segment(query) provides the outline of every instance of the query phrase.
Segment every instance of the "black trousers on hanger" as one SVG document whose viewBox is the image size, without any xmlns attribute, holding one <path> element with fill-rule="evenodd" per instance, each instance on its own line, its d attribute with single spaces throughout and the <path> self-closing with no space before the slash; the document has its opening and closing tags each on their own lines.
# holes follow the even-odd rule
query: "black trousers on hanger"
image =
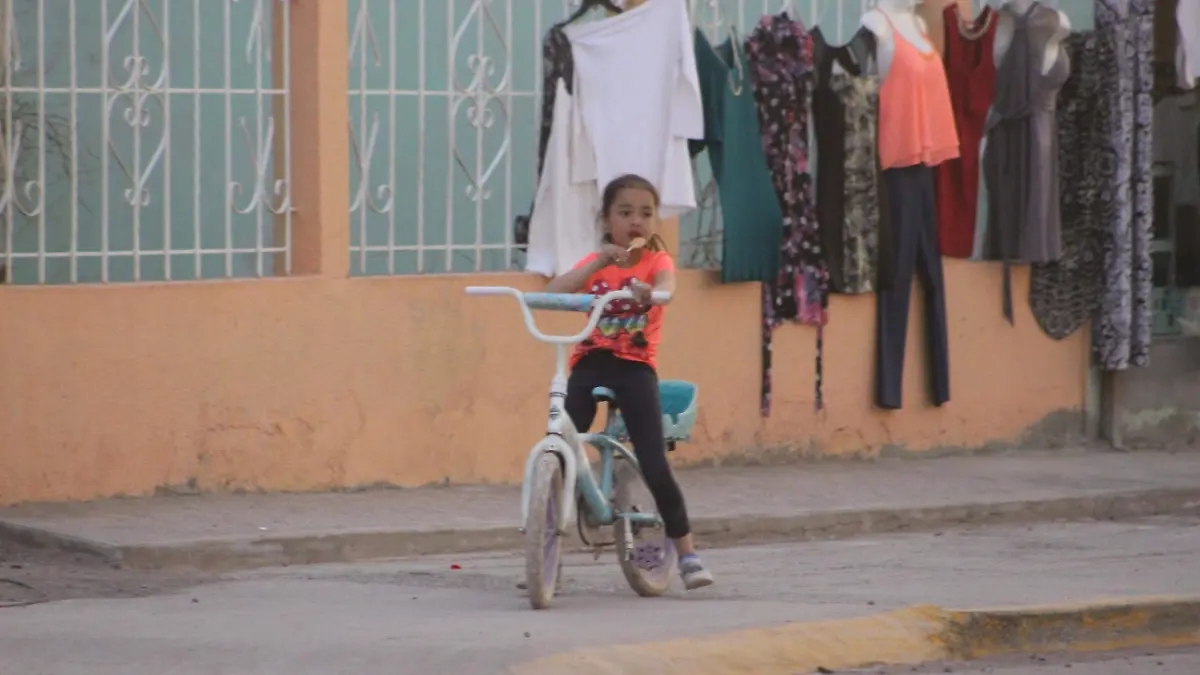
<svg viewBox="0 0 1200 675">
<path fill-rule="evenodd" d="M 918 273 L 924 289 L 929 360 L 932 368 L 933 400 L 938 406 L 950 400 L 948 344 L 942 259 L 938 247 L 933 168 L 923 165 L 883 170 L 893 243 L 895 279 L 891 287 L 877 293 L 876 403 L 880 408 L 897 409 L 902 408 L 902 382 L 913 273 Z"/>
</svg>

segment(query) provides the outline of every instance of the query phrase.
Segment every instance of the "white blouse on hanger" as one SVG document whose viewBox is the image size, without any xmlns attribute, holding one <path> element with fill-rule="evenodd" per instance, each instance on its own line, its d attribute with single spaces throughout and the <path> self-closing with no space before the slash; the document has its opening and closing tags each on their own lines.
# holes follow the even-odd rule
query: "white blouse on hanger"
<svg viewBox="0 0 1200 675">
<path fill-rule="evenodd" d="M 576 126 L 584 126 L 594 148 L 596 181 L 600 189 L 622 174 L 635 173 L 651 181 L 661 193 L 660 215 L 666 219 L 697 207 L 688 140 L 703 138 L 704 120 L 690 24 L 685 0 L 650 0 L 618 15 L 597 21 L 570 25 L 564 29 L 571 43 L 575 70 L 574 86 Z M 587 178 L 576 174 L 574 180 Z"/>
<path fill-rule="evenodd" d="M 571 270 L 578 261 L 597 250 L 601 242 L 602 234 L 597 218 L 600 206 L 600 192 L 594 177 L 594 163 L 591 144 L 583 127 L 572 124 L 575 104 L 562 79 L 556 80 L 556 93 L 542 174 L 537 190 L 529 225 L 526 270 L 551 278 Z M 579 179 L 578 174 L 593 174 L 593 179 Z"/>
</svg>

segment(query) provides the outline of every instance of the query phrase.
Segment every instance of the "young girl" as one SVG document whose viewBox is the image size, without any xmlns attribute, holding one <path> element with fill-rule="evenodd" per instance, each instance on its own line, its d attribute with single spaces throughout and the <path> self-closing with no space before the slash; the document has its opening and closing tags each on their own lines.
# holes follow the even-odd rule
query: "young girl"
<svg viewBox="0 0 1200 675">
<path fill-rule="evenodd" d="M 603 386 L 612 390 L 615 394 L 646 483 L 664 522 L 667 536 L 675 541 L 681 575 L 688 591 L 710 585 L 715 581 L 695 551 L 683 496 L 667 461 L 655 364 L 664 307 L 650 305 L 652 291 L 675 291 L 674 264 L 655 228 L 659 203 L 659 193 L 649 181 L 636 175 L 623 175 L 607 185 L 602 196 L 601 216 L 607 230 L 600 250 L 584 258 L 570 271 L 551 280 L 546 291 L 556 293 L 587 292 L 598 296 L 612 290 L 630 289 L 635 300 L 610 302 L 593 334 L 573 352 L 565 408 L 577 430 L 589 430 L 597 411 L 592 389 Z M 648 239 L 645 248 L 630 250 L 630 243 L 637 238 Z"/>
</svg>

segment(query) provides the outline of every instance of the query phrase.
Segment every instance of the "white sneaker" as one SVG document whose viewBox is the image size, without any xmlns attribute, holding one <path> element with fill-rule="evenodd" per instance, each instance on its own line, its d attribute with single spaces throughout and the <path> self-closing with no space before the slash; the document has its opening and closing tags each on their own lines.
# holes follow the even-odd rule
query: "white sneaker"
<svg viewBox="0 0 1200 675">
<path fill-rule="evenodd" d="M 690 591 L 709 586 L 715 583 L 713 575 L 706 569 L 698 556 L 694 555 L 689 555 L 680 559 L 679 564 L 680 573 L 686 589 Z"/>
</svg>

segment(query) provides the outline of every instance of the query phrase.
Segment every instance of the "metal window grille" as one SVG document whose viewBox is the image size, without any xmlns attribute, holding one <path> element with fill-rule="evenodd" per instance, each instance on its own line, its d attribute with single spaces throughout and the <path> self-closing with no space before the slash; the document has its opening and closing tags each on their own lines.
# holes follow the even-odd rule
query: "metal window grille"
<svg viewBox="0 0 1200 675">
<path fill-rule="evenodd" d="M 513 217 L 528 211 L 535 190 L 536 152 L 542 81 L 541 46 L 544 31 L 579 5 L 576 0 L 350 0 L 350 10 L 351 271 L 358 275 L 469 272 L 521 269 L 524 257 L 512 242 Z M 732 25 L 745 37 L 762 15 L 786 10 L 809 25 L 820 25 L 830 40 L 845 41 L 854 33 L 863 12 L 875 4 L 874 0 L 689 0 L 693 23 L 716 41 L 723 41 Z M 702 154 L 695 163 L 699 208 L 680 219 L 681 264 L 697 267 L 719 266 L 721 219 L 709 167 Z M 1090 15 L 1090 0 L 1055 3 L 1072 13 L 1072 24 L 1082 28 L 1081 13 Z"/>
<path fill-rule="evenodd" d="M 0 185 L 0 236 L 6 282 L 33 284 L 176 280 L 273 275 L 290 271 L 290 169 L 288 0 L 0 0 L 0 114 L 3 181 Z"/>
<path fill-rule="evenodd" d="M 542 85 L 541 43 L 545 30 L 575 9 L 575 0 L 352 0 L 350 4 L 351 208 L 351 267 L 354 274 L 446 273 L 520 269 L 524 259 L 512 241 L 513 217 L 529 210 L 535 187 L 537 133 Z M 746 34 L 763 14 L 787 10 L 807 21 L 820 21 L 830 35 L 849 35 L 868 0 L 690 0 L 694 23 L 719 40 L 733 24 Z M 682 219 L 683 261 L 691 261 L 699 242 L 719 231 L 719 219 L 708 226 L 717 210 L 706 161 L 696 164 L 703 207 Z"/>
</svg>

